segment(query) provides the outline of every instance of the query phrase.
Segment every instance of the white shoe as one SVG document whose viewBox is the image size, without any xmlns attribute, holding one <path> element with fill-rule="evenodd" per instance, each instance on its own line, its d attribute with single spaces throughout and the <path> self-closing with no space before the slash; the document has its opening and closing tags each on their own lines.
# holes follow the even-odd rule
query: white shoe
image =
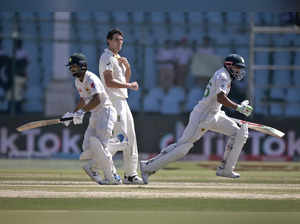
<svg viewBox="0 0 300 224">
<path fill-rule="evenodd" d="M 148 180 L 149 176 L 155 173 L 156 172 L 150 172 L 146 171 L 146 169 L 147 161 L 140 161 L 140 168 L 142 177 L 144 184 L 148 184 Z"/>
<path fill-rule="evenodd" d="M 123 183 L 125 184 L 140 185 L 144 184 L 143 179 L 136 175 L 134 176 L 129 177 L 125 176 L 124 179 Z"/>
<path fill-rule="evenodd" d="M 216 172 L 216 175 L 219 176 L 231 178 L 239 178 L 240 176 L 240 174 L 233 171 L 230 172 L 229 170 L 229 172 L 224 169 L 223 169 L 219 167 Z"/>
<path fill-rule="evenodd" d="M 98 173 L 98 172 L 92 170 L 92 169 L 89 164 L 87 164 L 82 167 L 83 169 L 90 178 L 97 183 L 99 183 L 99 185 L 102 181 L 102 180 L 99 174 Z"/>
<path fill-rule="evenodd" d="M 100 182 L 99 184 L 104 185 L 121 185 L 122 183 L 122 181 L 119 175 L 117 174 L 113 174 L 113 180 L 110 180 L 112 181 L 106 179 Z"/>
</svg>

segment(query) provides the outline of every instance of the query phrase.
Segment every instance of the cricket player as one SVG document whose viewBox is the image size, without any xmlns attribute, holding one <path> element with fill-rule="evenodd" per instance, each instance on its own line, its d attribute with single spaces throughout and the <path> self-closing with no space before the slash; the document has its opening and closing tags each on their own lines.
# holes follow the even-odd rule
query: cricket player
<svg viewBox="0 0 300 224">
<path fill-rule="evenodd" d="M 190 115 L 189 122 L 180 139 L 175 143 L 161 150 L 160 154 L 149 160 L 139 162 L 144 183 L 147 184 L 149 176 L 169 163 L 177 160 L 185 156 L 193 146 L 194 142 L 198 140 L 209 130 L 229 136 L 229 139 L 226 145 L 223 160 L 221 164 L 217 169 L 216 175 L 231 178 L 240 178 L 239 174 L 233 171 L 238 160 L 241 151 L 248 137 L 248 127 L 246 123 L 240 126 L 221 110 L 222 105 L 233 109 L 247 116 L 249 116 L 252 112 L 253 108 L 249 105 L 247 100 L 242 102 L 240 105 L 233 102 L 227 96 L 230 90 L 231 82 L 236 79 L 241 80 L 245 74 L 245 63 L 242 56 L 235 54 L 229 54 L 224 61 L 224 66 L 215 72 L 215 73 L 209 81 L 205 90 L 203 98 L 199 102 L 194 108 Z"/>
<path fill-rule="evenodd" d="M 83 167 L 84 170 L 92 180 L 100 184 L 110 184 L 108 185 L 122 184 L 122 181 L 120 177 L 117 173 L 113 162 L 111 153 L 108 151 L 107 146 L 108 142 L 112 135 L 112 131 L 117 118 L 117 114 L 98 76 L 87 70 L 87 62 L 86 58 L 83 54 L 75 53 L 70 57 L 67 65 L 72 74 L 75 79 L 75 84 L 80 96 L 79 102 L 73 113 L 68 112 L 62 117 L 73 117 L 73 124 L 81 124 L 85 113 L 87 112 L 91 112 L 91 114 L 88 127 L 85 133 L 82 147 L 84 152 L 80 155 L 80 160 L 89 160 Z M 96 170 L 102 170 L 104 175 L 104 181 L 100 176 Z M 65 121 L 64 123 L 67 127 L 71 121 Z"/>
<path fill-rule="evenodd" d="M 138 175 L 137 171 L 138 163 L 138 153 L 136 137 L 133 117 L 127 102 L 128 94 L 127 89 L 138 90 L 139 86 L 137 82 L 130 82 L 131 72 L 130 64 L 126 58 L 119 55 L 119 51 L 121 50 L 124 41 L 122 32 L 116 28 L 108 32 L 106 39 L 108 47 L 104 51 L 100 58 L 99 65 L 99 71 L 100 77 L 109 96 L 109 97 L 117 111 L 118 115 L 118 126 L 125 138 L 124 145 L 121 150 L 123 151 L 124 167 L 124 173 L 125 175 L 123 183 L 126 184 L 144 184 L 142 179 Z M 110 149 L 111 152 L 114 151 Z"/>
</svg>

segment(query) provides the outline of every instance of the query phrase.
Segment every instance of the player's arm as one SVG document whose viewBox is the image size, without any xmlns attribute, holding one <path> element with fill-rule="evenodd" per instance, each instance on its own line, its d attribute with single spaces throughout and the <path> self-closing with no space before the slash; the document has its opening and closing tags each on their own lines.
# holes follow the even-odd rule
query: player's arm
<svg viewBox="0 0 300 224">
<path fill-rule="evenodd" d="M 222 91 L 218 93 L 217 96 L 217 101 L 221 104 L 225 106 L 233 109 L 236 110 L 238 105 L 227 97 L 225 93 Z"/>
<path fill-rule="evenodd" d="M 128 68 L 126 68 L 126 70 L 125 74 L 126 80 L 128 83 L 130 80 L 131 75 L 131 71 L 130 64 Z"/>
<path fill-rule="evenodd" d="M 84 105 L 84 100 L 81 98 L 73 113 L 71 113 L 67 112 L 62 118 L 71 117 L 73 117 L 73 122 L 75 125 L 80 124 L 83 122 L 83 118 L 85 113 L 93 109 L 100 104 L 100 97 L 99 93 L 95 93 L 92 98 L 89 102 L 88 104 Z M 65 126 L 67 126 L 69 125 L 71 121 L 69 120 L 63 122 Z"/>
<path fill-rule="evenodd" d="M 106 86 L 110 88 L 127 88 L 135 90 L 139 89 L 138 88 L 138 84 L 136 82 L 128 83 L 130 82 L 123 83 L 113 78 L 112 71 L 110 70 L 105 70 L 103 73 L 105 81 Z"/>
<path fill-rule="evenodd" d="M 229 99 L 222 90 L 221 92 L 217 94 L 217 98 L 218 102 L 225 106 L 233 109 L 245 115 L 246 116 L 250 116 L 253 110 L 253 109 L 249 104 L 248 106 L 249 101 L 247 100 L 243 101 L 241 104 L 237 104 Z"/>
<path fill-rule="evenodd" d="M 117 60 L 122 63 L 122 65 L 123 63 L 126 69 L 125 74 L 126 81 L 127 83 L 130 82 L 131 74 L 131 68 L 129 63 L 127 59 L 128 58 L 122 57 Z"/>
<path fill-rule="evenodd" d="M 101 102 L 100 98 L 100 94 L 99 93 L 95 93 L 92 97 L 92 98 L 89 102 L 88 104 L 84 105 L 81 109 L 86 112 L 93 110 L 94 108 L 98 106 Z"/>
<path fill-rule="evenodd" d="M 80 98 L 78 103 L 74 111 L 75 112 L 81 109 L 85 104 L 84 99 L 82 98 Z"/>
</svg>

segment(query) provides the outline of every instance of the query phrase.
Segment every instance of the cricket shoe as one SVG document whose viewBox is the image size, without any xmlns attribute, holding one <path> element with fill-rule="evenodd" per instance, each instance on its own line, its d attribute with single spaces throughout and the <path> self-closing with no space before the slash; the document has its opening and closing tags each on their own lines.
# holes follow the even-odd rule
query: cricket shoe
<svg viewBox="0 0 300 224">
<path fill-rule="evenodd" d="M 137 175 L 133 176 L 125 176 L 124 179 L 123 183 L 126 184 L 136 185 L 140 185 L 144 184 L 143 180 Z"/>
<path fill-rule="evenodd" d="M 140 168 L 142 177 L 144 184 L 148 184 L 148 180 L 149 176 L 155 173 L 156 172 L 152 172 L 146 171 L 146 169 L 147 161 L 140 161 Z"/>
<path fill-rule="evenodd" d="M 90 178 L 97 183 L 101 184 L 99 183 L 102 182 L 102 180 L 100 176 L 97 171 L 93 171 L 90 165 L 88 164 L 87 164 L 82 167 L 83 169 Z"/>
<path fill-rule="evenodd" d="M 216 172 L 216 175 L 219 176 L 230 178 L 239 178 L 240 176 L 240 174 L 233 171 L 230 172 L 229 170 L 229 172 L 224 169 L 223 169 L 219 167 L 218 168 Z"/>
<path fill-rule="evenodd" d="M 121 185 L 122 183 L 121 177 L 117 174 L 115 174 L 117 173 L 113 174 L 113 176 L 112 180 L 110 180 L 106 179 L 99 182 L 100 185 Z"/>
</svg>

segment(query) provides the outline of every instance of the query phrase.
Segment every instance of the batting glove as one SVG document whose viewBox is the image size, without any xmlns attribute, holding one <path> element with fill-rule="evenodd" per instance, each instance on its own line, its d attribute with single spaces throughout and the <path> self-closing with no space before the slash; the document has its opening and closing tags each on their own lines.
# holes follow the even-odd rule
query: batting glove
<svg viewBox="0 0 300 224">
<path fill-rule="evenodd" d="M 73 121 L 74 125 L 81 124 L 83 123 L 83 119 L 85 112 L 85 111 L 81 109 L 79 110 L 73 114 Z"/>
<path fill-rule="evenodd" d="M 250 116 L 253 110 L 253 108 L 249 105 L 249 101 L 248 100 L 244 100 L 241 104 L 242 105 L 238 105 L 236 110 L 241 113 L 248 117 L 249 116 Z"/>
<path fill-rule="evenodd" d="M 73 117 L 73 113 L 68 112 L 66 113 L 62 116 L 62 118 L 66 118 Z M 62 122 L 67 128 L 69 126 L 72 120 L 67 120 L 69 121 L 64 121 Z"/>
</svg>

